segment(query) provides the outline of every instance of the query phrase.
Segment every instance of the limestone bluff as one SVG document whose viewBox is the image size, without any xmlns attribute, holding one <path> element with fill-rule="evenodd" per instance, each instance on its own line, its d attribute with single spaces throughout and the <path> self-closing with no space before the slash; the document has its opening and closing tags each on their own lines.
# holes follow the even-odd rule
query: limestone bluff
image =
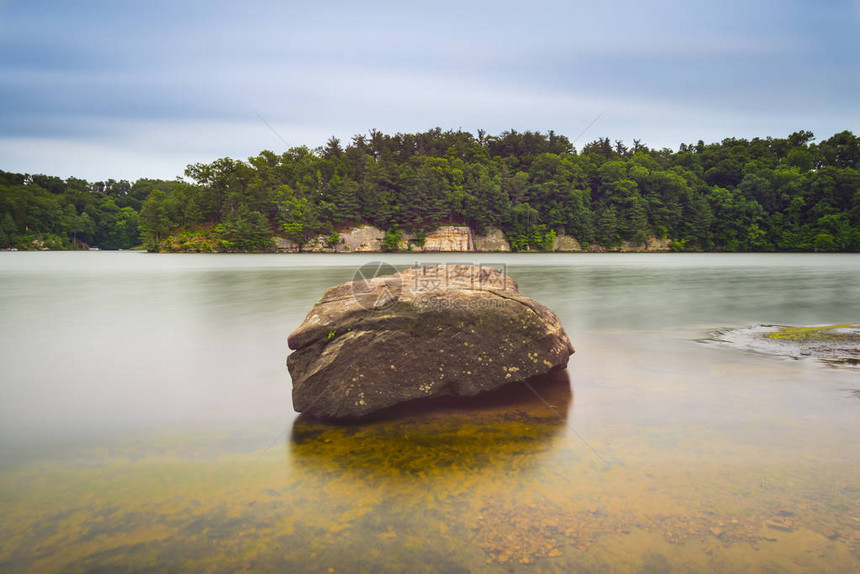
<svg viewBox="0 0 860 574">
<path fill-rule="evenodd" d="M 416 233 L 402 232 L 398 247 L 398 251 L 425 252 L 508 252 L 512 250 L 501 229 L 490 227 L 482 234 L 474 233 L 469 226 L 445 225 L 428 232 L 419 243 Z M 328 236 L 322 235 L 315 237 L 302 247 L 300 251 L 311 252 L 335 252 L 339 253 L 362 252 L 382 252 L 385 231 L 368 224 L 339 231 L 338 240 L 333 246 L 327 243 Z M 553 242 L 552 251 L 567 252 L 606 251 L 602 246 L 596 245 L 584 247 L 573 237 L 559 233 Z M 651 237 L 646 245 L 634 245 L 624 241 L 618 250 L 622 251 L 669 252 L 670 240 Z M 283 237 L 275 237 L 274 241 L 278 252 L 300 252 L 299 246 Z"/>
</svg>

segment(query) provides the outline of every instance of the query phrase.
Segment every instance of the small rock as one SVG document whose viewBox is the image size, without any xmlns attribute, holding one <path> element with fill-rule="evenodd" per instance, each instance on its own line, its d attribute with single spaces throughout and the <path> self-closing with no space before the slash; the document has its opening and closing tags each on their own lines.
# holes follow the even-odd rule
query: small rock
<svg viewBox="0 0 860 574">
<path fill-rule="evenodd" d="M 786 518 L 779 516 L 774 516 L 767 522 L 767 526 L 770 528 L 786 532 L 793 532 L 794 528 L 793 522 Z"/>
</svg>

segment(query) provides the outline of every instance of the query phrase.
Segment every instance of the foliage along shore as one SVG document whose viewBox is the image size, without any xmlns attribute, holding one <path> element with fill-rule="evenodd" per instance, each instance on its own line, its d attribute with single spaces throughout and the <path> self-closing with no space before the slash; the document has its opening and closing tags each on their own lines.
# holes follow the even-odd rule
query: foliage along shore
<svg viewBox="0 0 860 574">
<path fill-rule="evenodd" d="M 297 146 L 280 155 L 266 150 L 244 162 L 224 157 L 208 164 L 189 164 L 182 179 L 90 182 L 78 179 L 0 172 L 0 247 L 24 249 L 129 248 L 141 245 L 152 251 L 345 251 L 341 237 L 369 228 L 382 235 L 375 250 L 424 250 L 427 239 L 445 229 L 467 228 L 473 242 L 500 235 L 510 251 L 601 250 L 748 251 L 860 251 L 860 139 L 846 130 L 816 144 L 812 132 L 799 131 L 784 138 L 726 139 L 718 143 L 682 144 L 677 151 L 652 149 L 635 140 L 631 146 L 601 138 L 577 151 L 564 135 L 509 131 L 496 136 L 435 129 L 423 133 L 387 135 L 377 131 L 355 136 L 345 147 L 335 137 L 316 150 Z"/>
</svg>

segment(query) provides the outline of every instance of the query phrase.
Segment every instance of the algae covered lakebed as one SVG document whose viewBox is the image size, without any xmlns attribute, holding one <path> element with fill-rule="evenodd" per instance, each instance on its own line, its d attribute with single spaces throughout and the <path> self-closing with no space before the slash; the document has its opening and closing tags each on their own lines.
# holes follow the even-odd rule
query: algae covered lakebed
<svg viewBox="0 0 860 574">
<path fill-rule="evenodd" d="M 2 387 L 0 449 L 0 572 L 172 571 L 431 572 L 592 572 L 857 571 L 860 567 L 860 383 L 856 369 L 700 342 L 709 332 L 761 325 L 854 325 L 847 302 L 860 300 L 860 260 L 852 256 L 538 256 L 484 256 L 487 263 L 505 263 L 523 292 L 556 310 L 577 350 L 567 371 L 521 387 L 465 405 L 443 404 L 362 425 L 325 425 L 296 415 L 290 408 L 284 339 L 326 287 L 350 278 L 362 256 L 159 256 L 101 253 L 0 254 Z M 415 256 L 391 257 L 397 266 L 415 264 Z"/>
</svg>

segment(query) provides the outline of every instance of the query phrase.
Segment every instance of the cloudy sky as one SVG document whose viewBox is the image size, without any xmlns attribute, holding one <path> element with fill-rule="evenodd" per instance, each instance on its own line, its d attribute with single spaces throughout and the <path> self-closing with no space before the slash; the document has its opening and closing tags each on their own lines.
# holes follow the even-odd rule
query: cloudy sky
<svg viewBox="0 0 860 574">
<path fill-rule="evenodd" d="M 83 177 L 89 180 L 180 176 L 187 164 L 227 156 L 244 159 L 266 148 L 279 153 L 297 144 L 317 147 L 333 135 L 346 139 L 374 128 L 390 133 L 422 131 L 434 127 L 499 133 L 505 129 L 554 131 L 576 139 L 577 146 L 602 136 L 676 149 L 681 142 L 717 141 L 725 137 L 783 136 L 801 129 L 813 131 L 820 140 L 845 129 L 860 133 L 860 0 L 634 1 L 392 1 L 100 1 L 0 0 L 0 170 Z"/>
</svg>

